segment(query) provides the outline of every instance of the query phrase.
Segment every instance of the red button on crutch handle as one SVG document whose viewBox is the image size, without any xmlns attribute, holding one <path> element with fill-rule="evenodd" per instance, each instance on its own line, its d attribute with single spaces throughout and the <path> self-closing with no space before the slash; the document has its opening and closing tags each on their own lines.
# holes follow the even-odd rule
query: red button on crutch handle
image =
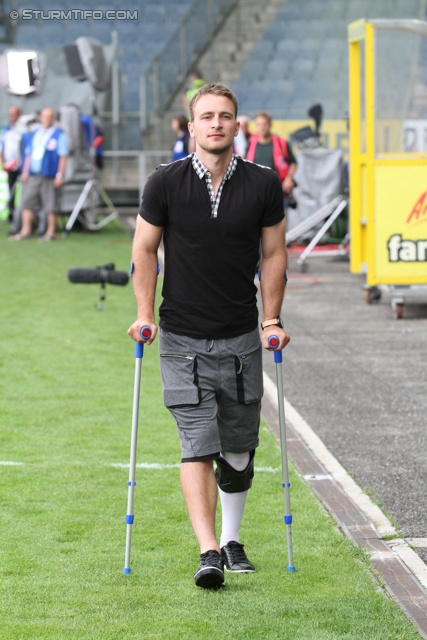
<svg viewBox="0 0 427 640">
<path fill-rule="evenodd" d="M 140 331 L 140 335 L 143 340 L 148 340 L 150 339 L 152 335 L 152 331 L 150 327 L 148 325 L 144 325 L 146 326 L 141 327 Z"/>
<path fill-rule="evenodd" d="M 278 348 L 280 344 L 280 341 L 278 337 L 279 336 L 273 335 L 268 338 L 268 344 L 271 349 L 273 349 L 273 350 Z"/>
</svg>

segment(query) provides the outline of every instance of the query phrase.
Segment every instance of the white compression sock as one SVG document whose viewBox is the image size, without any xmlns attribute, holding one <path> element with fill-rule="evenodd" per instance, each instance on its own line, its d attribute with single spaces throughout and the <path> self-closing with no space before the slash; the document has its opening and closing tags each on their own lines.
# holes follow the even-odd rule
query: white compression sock
<svg viewBox="0 0 427 640">
<path fill-rule="evenodd" d="M 220 547 L 222 547 L 232 540 L 239 542 L 239 532 L 245 506 L 248 490 L 236 493 L 226 493 L 219 488 L 219 492 L 222 509 L 222 528 L 220 540 Z M 221 456 L 237 471 L 242 471 L 247 467 L 250 458 L 249 453 L 240 454 L 221 452 Z"/>
</svg>

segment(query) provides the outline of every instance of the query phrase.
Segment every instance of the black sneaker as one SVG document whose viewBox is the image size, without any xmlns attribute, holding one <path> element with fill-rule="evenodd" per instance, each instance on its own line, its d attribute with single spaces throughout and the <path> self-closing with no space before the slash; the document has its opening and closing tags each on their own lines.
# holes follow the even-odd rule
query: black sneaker
<svg viewBox="0 0 427 640">
<path fill-rule="evenodd" d="M 248 559 L 244 550 L 244 545 L 241 544 L 235 541 L 231 541 L 221 549 L 221 554 L 224 561 L 225 568 L 227 571 L 247 573 L 248 572 L 254 572 L 255 568 L 251 562 Z"/>
<path fill-rule="evenodd" d="M 207 588 L 216 588 L 222 586 L 224 582 L 224 563 L 221 554 L 214 550 L 209 550 L 200 555 L 200 565 L 194 576 L 196 586 Z"/>
</svg>

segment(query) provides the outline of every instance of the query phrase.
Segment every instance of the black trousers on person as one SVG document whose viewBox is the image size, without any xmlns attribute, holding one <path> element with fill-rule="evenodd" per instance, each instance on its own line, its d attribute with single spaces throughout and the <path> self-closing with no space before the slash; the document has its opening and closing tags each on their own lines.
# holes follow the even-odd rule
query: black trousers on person
<svg viewBox="0 0 427 640">
<path fill-rule="evenodd" d="M 11 222 L 13 221 L 14 211 L 15 206 L 14 205 L 15 195 L 15 191 L 14 186 L 20 174 L 20 170 L 16 171 L 12 171 L 8 172 L 8 183 L 10 196 L 8 204 L 9 212 L 8 221 Z"/>
</svg>

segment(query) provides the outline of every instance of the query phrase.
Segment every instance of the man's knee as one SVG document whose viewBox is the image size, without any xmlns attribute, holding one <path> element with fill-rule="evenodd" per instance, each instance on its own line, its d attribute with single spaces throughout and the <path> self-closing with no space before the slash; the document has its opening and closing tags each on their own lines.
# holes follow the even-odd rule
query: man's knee
<svg viewBox="0 0 427 640">
<path fill-rule="evenodd" d="M 254 460 L 255 450 L 252 450 L 249 454 L 249 461 L 246 467 L 241 471 L 234 469 L 224 458 L 220 456 L 216 460 L 216 469 L 215 473 L 217 482 L 220 489 L 226 493 L 236 493 L 246 491 L 251 487 L 254 474 Z"/>
</svg>

